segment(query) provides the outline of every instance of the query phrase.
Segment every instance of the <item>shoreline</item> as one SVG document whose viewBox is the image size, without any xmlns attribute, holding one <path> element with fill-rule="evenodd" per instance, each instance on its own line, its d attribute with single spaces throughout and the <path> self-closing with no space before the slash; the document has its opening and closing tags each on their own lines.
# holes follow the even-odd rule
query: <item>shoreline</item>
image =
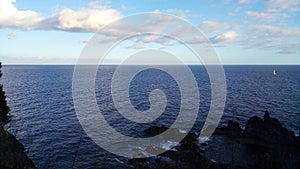
<svg viewBox="0 0 300 169">
<path fill-rule="evenodd" d="M 186 168 L 221 169 L 225 168 L 254 169 L 296 169 L 300 164 L 300 136 L 298 136 L 292 131 L 282 126 L 279 120 L 270 116 L 267 110 L 262 118 L 255 116 L 251 117 L 247 122 L 246 126 L 243 129 L 237 121 L 229 120 L 227 125 L 217 128 L 209 140 L 199 144 L 199 134 L 189 132 L 185 138 L 175 147 L 157 156 L 148 158 L 142 158 L 128 159 L 128 164 L 134 168 L 167 168 Z M 13 135 L 1 128 L 0 129 L 0 168 L 7 169 L 21 168 L 28 169 L 32 169 L 36 168 L 32 160 L 25 154 L 23 146 Z M 166 130 L 166 126 L 152 126 L 144 131 L 147 135 L 156 135 Z M 179 129 L 177 133 L 181 133 Z"/>
<path fill-rule="evenodd" d="M 237 121 L 229 120 L 227 126 L 218 127 L 208 142 L 199 143 L 199 134 L 189 132 L 190 137 L 186 137 L 179 145 L 159 155 L 148 158 L 131 159 L 127 162 L 135 169 L 142 168 L 166 168 L 179 169 L 184 168 L 195 169 L 199 168 L 204 169 L 222 169 L 228 168 L 251 169 L 297 169 L 300 165 L 300 137 L 290 130 L 282 126 L 278 119 L 269 116 L 269 112 L 266 111 L 263 118 L 256 116 L 251 117 L 248 121 L 244 129 L 242 129 Z M 166 130 L 166 126 L 152 126 L 144 132 L 152 136 L 156 135 Z"/>
</svg>

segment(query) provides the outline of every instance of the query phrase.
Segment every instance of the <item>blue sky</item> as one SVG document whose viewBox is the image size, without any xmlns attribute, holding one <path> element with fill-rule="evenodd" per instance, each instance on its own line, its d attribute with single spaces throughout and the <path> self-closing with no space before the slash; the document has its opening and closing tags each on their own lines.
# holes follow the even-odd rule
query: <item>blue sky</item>
<svg viewBox="0 0 300 169">
<path fill-rule="evenodd" d="M 177 16 L 186 20 L 201 30 L 211 42 L 223 64 L 300 64 L 300 0 L 268 0 L 264 1 L 254 0 L 222 0 L 218 1 L 210 0 L 203 1 L 163 0 L 148 0 L 144 1 L 132 0 L 99 1 L 75 0 L 50 0 L 46 1 L 26 0 L 0 0 L 0 60 L 5 64 L 75 64 L 77 59 L 87 42 L 95 33 L 98 29 L 114 20 L 131 15 L 144 12 L 164 13 Z M 114 59 L 118 60 L 118 55 L 122 55 L 123 51 L 128 50 L 132 51 L 140 49 L 146 49 L 150 45 L 160 48 L 167 47 L 183 58 L 187 57 L 178 45 L 168 40 L 158 41 L 158 38 L 141 37 L 135 44 L 123 44 L 115 55 Z M 104 38 L 113 39 L 115 34 L 103 32 Z M 190 64 L 198 61 L 189 60 Z M 168 24 L 157 24 L 157 27 Z M 127 29 L 123 27 L 120 33 Z"/>
</svg>

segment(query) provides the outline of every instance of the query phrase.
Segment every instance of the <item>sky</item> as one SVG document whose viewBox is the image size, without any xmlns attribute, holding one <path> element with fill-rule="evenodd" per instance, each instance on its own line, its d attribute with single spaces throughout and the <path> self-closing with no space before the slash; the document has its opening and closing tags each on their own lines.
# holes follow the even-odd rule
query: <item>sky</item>
<svg viewBox="0 0 300 169">
<path fill-rule="evenodd" d="M 86 45 L 91 43 L 96 32 L 102 37 L 95 43 L 111 43 L 125 36 L 128 31 L 139 36 L 122 43 L 117 46 L 105 63 L 116 64 L 126 52 L 130 54 L 150 48 L 166 49 L 191 64 L 198 64 L 197 60 L 190 58 L 185 48 L 174 40 L 161 35 L 145 35 L 140 33 L 157 31 L 165 34 L 167 29 L 176 22 L 168 17 L 161 17 L 153 22 L 140 21 L 144 23 L 128 26 L 123 23 L 110 26 L 111 29 L 102 30 L 104 27 L 123 18 L 141 13 L 149 12 L 155 14 L 164 14 L 173 15 L 189 23 L 201 31 L 215 51 L 222 64 L 300 64 L 300 0 L 268 0 L 264 1 L 254 0 L 192 0 L 188 1 L 180 0 L 147 0 L 143 1 L 133 0 L 107 0 L 103 1 L 75 0 L 46 0 L 42 1 L 30 0 L 0 0 L 0 61 L 6 64 L 76 64 Z M 189 33 L 185 26 L 171 31 L 170 36 L 181 39 L 184 33 Z M 195 44 L 202 44 L 204 39 L 194 36 L 189 42 Z"/>
</svg>

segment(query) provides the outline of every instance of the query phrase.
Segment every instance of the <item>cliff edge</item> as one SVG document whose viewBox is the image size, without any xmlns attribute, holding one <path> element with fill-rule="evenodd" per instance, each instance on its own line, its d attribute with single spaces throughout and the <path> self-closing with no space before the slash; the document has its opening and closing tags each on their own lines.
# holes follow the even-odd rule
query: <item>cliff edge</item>
<svg viewBox="0 0 300 169">
<path fill-rule="evenodd" d="M 25 154 L 23 145 L 11 134 L 0 127 L 0 168 L 3 169 L 32 169 L 36 168 L 32 160 Z"/>
</svg>

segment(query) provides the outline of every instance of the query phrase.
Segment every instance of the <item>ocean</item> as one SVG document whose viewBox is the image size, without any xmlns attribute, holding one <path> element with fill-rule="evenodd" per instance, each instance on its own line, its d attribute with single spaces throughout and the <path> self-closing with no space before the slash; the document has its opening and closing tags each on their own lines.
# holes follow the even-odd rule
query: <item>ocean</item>
<svg viewBox="0 0 300 169">
<path fill-rule="evenodd" d="M 2 67 L 3 75 L 1 82 L 4 86 L 8 104 L 11 110 L 12 120 L 6 127 L 24 145 L 26 153 L 34 162 L 38 168 L 131 168 L 127 164 L 127 159 L 104 150 L 92 141 L 84 132 L 76 116 L 72 94 L 72 81 L 74 66 L 55 66 L 49 65 L 45 66 L 39 65 L 32 66 L 26 65 L 6 65 Z M 279 119 L 282 124 L 299 135 L 300 129 L 300 66 L 261 65 L 249 66 L 235 66 L 225 65 L 224 69 L 226 78 L 227 94 L 225 108 L 219 126 L 225 125 L 229 119 L 237 120 L 243 127 L 249 118 L 255 115 L 262 117 L 264 112 L 268 110 L 271 116 Z M 97 104 L 102 111 L 105 118 L 114 129 L 124 135 L 132 137 L 147 137 L 143 131 L 152 124 L 163 124 L 170 127 L 175 121 L 180 109 L 181 94 L 177 83 L 169 74 L 157 69 L 151 69 L 141 72 L 134 77 L 130 83 L 129 92 L 131 103 L 137 110 L 144 111 L 150 108 L 149 93 L 155 89 L 160 89 L 165 93 L 167 100 L 166 108 L 161 116 L 151 123 L 139 123 L 133 122 L 121 116 L 114 106 L 110 92 L 112 76 L 117 66 L 106 66 L 100 68 L 97 73 L 95 83 L 95 91 Z M 189 66 L 199 87 L 200 103 L 197 119 L 191 131 L 200 132 L 207 116 L 211 102 L 211 90 L 209 77 L 204 66 Z M 180 75 L 182 69 L 178 66 L 173 66 Z M 272 73 L 276 69 L 276 76 Z M 82 79 L 86 78 L 82 73 Z"/>
</svg>

